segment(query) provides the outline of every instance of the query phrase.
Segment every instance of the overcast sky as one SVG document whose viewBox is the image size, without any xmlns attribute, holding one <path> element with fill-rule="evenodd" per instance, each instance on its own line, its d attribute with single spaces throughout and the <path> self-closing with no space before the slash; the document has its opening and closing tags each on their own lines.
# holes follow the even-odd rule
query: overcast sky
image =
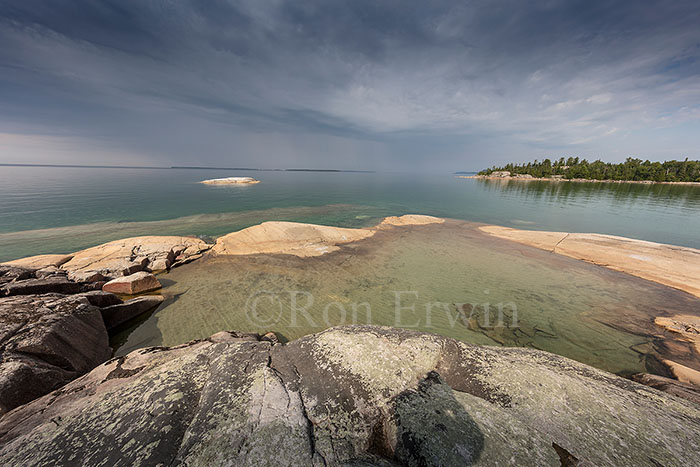
<svg viewBox="0 0 700 467">
<path fill-rule="evenodd" d="M 52 163 L 290 167 L 427 171 L 477 170 L 496 163 L 573 155 L 617 161 L 629 156 L 653 159 L 700 158 L 700 1 L 542 1 L 222 0 L 43 0 L 0 0 L 0 163 Z"/>
</svg>

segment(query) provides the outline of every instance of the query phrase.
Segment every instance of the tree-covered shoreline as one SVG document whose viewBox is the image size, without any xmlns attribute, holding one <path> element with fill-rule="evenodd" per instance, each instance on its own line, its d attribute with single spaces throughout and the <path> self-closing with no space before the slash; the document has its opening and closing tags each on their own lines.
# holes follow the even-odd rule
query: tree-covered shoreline
<svg viewBox="0 0 700 467">
<path fill-rule="evenodd" d="M 553 161 L 549 159 L 520 164 L 508 164 L 502 167 L 495 167 L 479 172 L 479 175 L 491 175 L 495 172 L 508 172 L 512 175 L 529 175 L 536 178 L 553 178 L 603 180 L 669 182 L 700 182 L 700 161 L 691 161 L 687 159 L 680 161 L 653 162 L 634 158 L 628 158 L 622 163 L 608 163 L 598 160 L 592 162 L 572 156 L 567 159 L 563 158 Z"/>
</svg>

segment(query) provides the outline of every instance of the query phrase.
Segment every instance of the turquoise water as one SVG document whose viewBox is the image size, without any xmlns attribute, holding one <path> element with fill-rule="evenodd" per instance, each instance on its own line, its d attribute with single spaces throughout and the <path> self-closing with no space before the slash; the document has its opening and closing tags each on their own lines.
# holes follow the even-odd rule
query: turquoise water
<svg viewBox="0 0 700 467">
<path fill-rule="evenodd" d="M 0 167 L 0 261 L 34 254 L 68 252 L 125 236 L 149 234 L 187 234 L 215 236 L 267 220 L 291 220 L 348 226 L 371 225 L 383 216 L 417 213 L 531 229 L 605 233 L 700 248 L 700 186 L 492 181 L 455 178 L 452 174 L 424 175 L 393 173 L 250 172 L 215 170 Z M 199 180 L 236 175 L 257 177 L 262 183 L 250 186 L 210 186 L 199 184 Z"/>
</svg>

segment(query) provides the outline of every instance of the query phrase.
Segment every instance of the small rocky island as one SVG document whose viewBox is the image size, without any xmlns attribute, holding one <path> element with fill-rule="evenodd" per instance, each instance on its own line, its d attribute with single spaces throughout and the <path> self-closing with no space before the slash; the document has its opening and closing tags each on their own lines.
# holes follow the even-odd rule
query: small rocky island
<svg viewBox="0 0 700 467">
<path fill-rule="evenodd" d="M 243 184 L 256 184 L 261 182 L 255 178 L 249 177 L 227 177 L 225 178 L 221 178 L 204 180 L 199 183 L 205 184 L 218 185 Z"/>
</svg>

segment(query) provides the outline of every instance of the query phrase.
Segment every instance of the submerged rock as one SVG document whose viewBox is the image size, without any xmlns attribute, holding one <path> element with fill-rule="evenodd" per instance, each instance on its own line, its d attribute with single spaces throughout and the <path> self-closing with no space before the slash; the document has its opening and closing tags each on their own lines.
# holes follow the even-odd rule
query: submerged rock
<svg viewBox="0 0 700 467">
<path fill-rule="evenodd" d="M 111 280 L 103 285 L 102 290 L 108 292 L 122 294 L 133 295 L 156 290 L 162 287 L 162 285 L 154 275 L 143 271 Z"/>
<path fill-rule="evenodd" d="M 98 308 L 94 306 L 84 296 L 66 296 L 56 294 L 10 296 L 0 299 L 0 414 L 43 395 L 89 371 L 112 356 L 107 333 Z"/>
<path fill-rule="evenodd" d="M 0 421 L 0 463 L 7 465 L 77 464 L 206 465 L 548 465 L 665 465 L 693 465 L 697 460 L 700 406 L 562 357 L 531 349 L 480 347 L 429 334 L 371 326 L 352 326 L 332 329 L 285 344 L 277 344 L 249 334 L 223 333 L 179 347 L 142 349 L 110 361 L 59 390 L 5 415 Z"/>
<path fill-rule="evenodd" d="M 402 226 L 415 225 L 438 224 L 444 223 L 445 219 L 424 215 L 407 214 L 399 217 L 395 216 L 386 217 L 380 224 L 379 227 L 384 226 Z"/>
<path fill-rule="evenodd" d="M 700 250 L 691 248 L 657 243 L 604 234 L 553 232 L 522 230 L 492 225 L 479 227 L 481 231 L 496 237 L 517 242 L 595 264 L 626 273 L 684 291 L 700 298 Z"/>
</svg>

